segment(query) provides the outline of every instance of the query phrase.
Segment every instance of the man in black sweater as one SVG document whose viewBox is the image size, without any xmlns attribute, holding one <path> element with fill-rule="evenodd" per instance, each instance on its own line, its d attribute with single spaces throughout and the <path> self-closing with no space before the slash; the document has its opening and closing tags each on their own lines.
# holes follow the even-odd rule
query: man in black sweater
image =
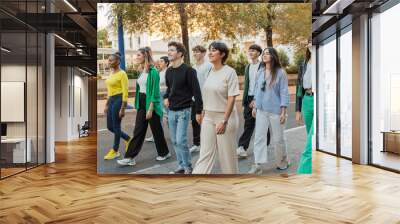
<svg viewBox="0 0 400 224">
<path fill-rule="evenodd" d="M 166 82 L 167 88 L 166 93 L 164 96 L 164 103 L 167 108 L 169 108 L 168 117 L 168 122 L 171 140 L 177 156 L 178 164 L 178 168 L 171 173 L 180 174 L 191 174 L 192 170 L 191 157 L 188 146 L 187 131 L 189 122 L 191 119 L 191 114 L 192 98 L 194 97 L 195 101 L 196 119 L 199 124 L 201 123 L 201 115 L 203 106 L 200 88 L 196 73 L 196 70 L 183 63 L 183 57 L 185 54 L 186 50 L 183 44 L 176 42 L 170 42 L 168 45 L 168 56 L 171 66 L 166 71 Z"/>
</svg>

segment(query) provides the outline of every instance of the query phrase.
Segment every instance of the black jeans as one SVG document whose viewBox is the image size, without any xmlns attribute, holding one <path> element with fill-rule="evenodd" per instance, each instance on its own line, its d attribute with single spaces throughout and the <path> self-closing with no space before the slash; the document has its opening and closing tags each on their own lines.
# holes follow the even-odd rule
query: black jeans
<svg viewBox="0 0 400 224">
<path fill-rule="evenodd" d="M 249 146 L 250 142 L 250 141 L 254 131 L 255 127 L 255 119 L 252 115 L 252 108 L 249 107 L 250 103 L 253 99 L 255 97 L 251 96 L 248 96 L 248 105 L 244 106 L 243 114 L 245 123 L 244 124 L 244 130 L 240 138 L 239 139 L 239 144 L 238 142 L 239 147 L 242 146 L 246 152 Z M 267 143 L 269 146 L 270 142 L 270 128 L 268 128 L 267 137 Z"/>
<path fill-rule="evenodd" d="M 137 111 L 134 131 L 133 138 L 130 142 L 128 149 L 125 155 L 125 158 L 135 158 L 139 153 L 141 149 L 146 135 L 148 125 L 150 122 L 150 127 L 153 134 L 156 148 L 159 156 L 166 156 L 169 152 L 169 150 L 165 139 L 163 130 L 160 119 L 160 116 L 153 111 L 152 119 L 146 121 L 146 95 L 140 92 L 139 101 L 139 108 Z"/>
<path fill-rule="evenodd" d="M 191 110 L 191 119 L 193 134 L 193 145 L 200 146 L 200 138 L 201 126 L 197 123 L 196 118 L 196 110 L 194 102 L 193 102 Z"/>
</svg>

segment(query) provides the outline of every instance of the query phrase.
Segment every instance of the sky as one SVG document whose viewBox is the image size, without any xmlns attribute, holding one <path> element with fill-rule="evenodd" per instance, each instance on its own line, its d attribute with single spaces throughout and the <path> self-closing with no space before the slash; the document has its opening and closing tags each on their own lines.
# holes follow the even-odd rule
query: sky
<svg viewBox="0 0 400 224">
<path fill-rule="evenodd" d="M 108 18 L 107 13 L 109 10 L 110 4 L 106 3 L 98 3 L 97 6 L 98 7 L 97 14 L 97 25 L 98 29 L 102 29 L 106 27 L 108 24 Z"/>
</svg>

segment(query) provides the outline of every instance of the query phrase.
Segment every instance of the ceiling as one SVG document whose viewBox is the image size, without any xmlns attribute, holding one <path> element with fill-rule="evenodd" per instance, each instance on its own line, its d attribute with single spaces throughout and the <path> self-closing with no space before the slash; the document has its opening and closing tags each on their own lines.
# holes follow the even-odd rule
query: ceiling
<svg viewBox="0 0 400 224">
<path fill-rule="evenodd" d="M 371 10 L 371 11 L 377 8 L 389 0 L 312 0 L 312 11 L 313 15 L 312 20 L 312 27 L 313 41 L 315 45 L 319 40 L 323 39 L 331 34 L 331 33 L 336 31 L 335 26 L 339 29 L 351 22 L 353 17 L 356 17 Z"/>
<path fill-rule="evenodd" d="M 55 38 L 55 57 L 56 66 L 60 65 L 77 66 L 93 74 L 96 74 L 96 34 L 97 19 L 96 6 L 97 0 L 11 0 L 0 0 L 0 25 L 2 32 L 2 46 L 6 46 L 13 51 L 7 57 L 12 58 L 13 56 L 20 57 L 26 55 L 30 56 L 30 52 L 34 53 L 38 49 L 32 44 L 25 45 L 25 35 L 19 34 L 27 32 L 27 42 L 34 36 L 28 33 L 42 33 L 46 32 L 58 34 Z"/>
</svg>

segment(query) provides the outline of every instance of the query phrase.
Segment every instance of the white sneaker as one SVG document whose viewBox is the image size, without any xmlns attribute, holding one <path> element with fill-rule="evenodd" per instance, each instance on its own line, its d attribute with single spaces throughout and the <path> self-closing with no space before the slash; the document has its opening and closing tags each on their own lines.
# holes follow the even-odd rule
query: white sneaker
<svg viewBox="0 0 400 224">
<path fill-rule="evenodd" d="M 193 145 L 193 146 L 189 149 L 191 153 L 195 152 L 200 151 L 200 146 Z"/>
<path fill-rule="evenodd" d="M 136 165 L 135 159 L 131 158 L 133 159 L 127 158 L 123 158 L 125 159 L 117 160 L 117 163 L 122 166 L 132 166 Z"/>
<path fill-rule="evenodd" d="M 260 175 L 264 172 L 263 171 L 260 165 L 256 164 L 254 164 L 248 172 L 248 174 L 253 174 Z"/>
<path fill-rule="evenodd" d="M 167 155 L 163 156 L 157 156 L 156 159 L 158 161 L 163 161 L 171 157 L 171 155 L 169 152 Z"/>
<path fill-rule="evenodd" d="M 145 138 L 145 141 L 148 142 L 154 142 L 154 139 L 152 135 L 151 137 Z"/>
<path fill-rule="evenodd" d="M 245 158 L 249 155 L 247 153 L 241 145 L 238 149 L 237 147 L 237 154 L 239 158 Z"/>
</svg>

